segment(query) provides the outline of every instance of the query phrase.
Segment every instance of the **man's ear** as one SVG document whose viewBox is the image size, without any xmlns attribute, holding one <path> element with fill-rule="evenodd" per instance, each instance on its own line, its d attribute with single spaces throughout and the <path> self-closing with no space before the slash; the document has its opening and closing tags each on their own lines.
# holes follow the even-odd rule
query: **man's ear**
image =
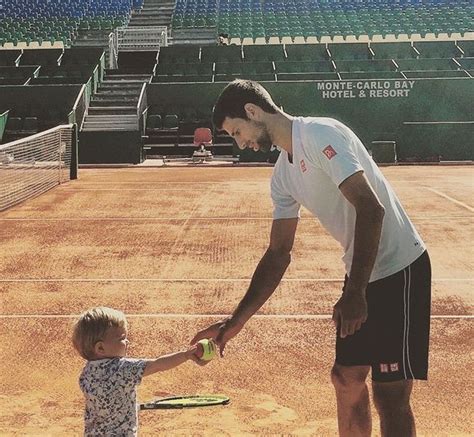
<svg viewBox="0 0 474 437">
<path fill-rule="evenodd" d="M 247 116 L 250 120 L 259 121 L 260 116 L 261 108 L 256 105 L 252 103 L 246 103 L 244 106 L 245 111 Z"/>
</svg>

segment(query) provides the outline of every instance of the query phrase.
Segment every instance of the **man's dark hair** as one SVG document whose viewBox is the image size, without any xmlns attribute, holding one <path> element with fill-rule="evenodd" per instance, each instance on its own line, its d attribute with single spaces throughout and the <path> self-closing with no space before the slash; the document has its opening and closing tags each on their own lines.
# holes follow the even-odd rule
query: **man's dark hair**
<svg viewBox="0 0 474 437">
<path fill-rule="evenodd" d="M 258 106 L 267 113 L 275 114 L 278 109 L 267 90 L 257 82 L 249 80 L 236 79 L 225 87 L 218 98 L 213 110 L 212 122 L 215 129 L 222 130 L 222 125 L 226 117 L 233 118 L 239 118 L 248 120 L 244 107 L 246 103 L 252 103 Z"/>
</svg>

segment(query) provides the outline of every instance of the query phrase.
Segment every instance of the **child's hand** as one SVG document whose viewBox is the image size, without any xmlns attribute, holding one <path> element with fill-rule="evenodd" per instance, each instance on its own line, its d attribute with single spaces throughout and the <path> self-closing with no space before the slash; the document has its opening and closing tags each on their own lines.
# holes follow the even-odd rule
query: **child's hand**
<svg viewBox="0 0 474 437">
<path fill-rule="evenodd" d="M 198 347 L 196 343 L 195 345 L 192 345 L 187 351 L 188 356 L 189 354 L 189 359 L 190 359 L 200 366 L 204 366 L 210 362 L 211 361 L 205 361 L 200 359 L 197 354 L 198 354 Z"/>
</svg>

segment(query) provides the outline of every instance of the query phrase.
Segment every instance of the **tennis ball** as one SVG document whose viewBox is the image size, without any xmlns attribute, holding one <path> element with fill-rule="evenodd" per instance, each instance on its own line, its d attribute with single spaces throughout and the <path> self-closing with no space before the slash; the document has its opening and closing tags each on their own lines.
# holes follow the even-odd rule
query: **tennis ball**
<svg viewBox="0 0 474 437">
<path fill-rule="evenodd" d="M 216 346 L 215 342 L 211 339 L 203 339 L 197 342 L 198 349 L 196 354 L 201 360 L 205 361 L 209 361 L 213 359 L 215 357 L 216 353 Z"/>
</svg>

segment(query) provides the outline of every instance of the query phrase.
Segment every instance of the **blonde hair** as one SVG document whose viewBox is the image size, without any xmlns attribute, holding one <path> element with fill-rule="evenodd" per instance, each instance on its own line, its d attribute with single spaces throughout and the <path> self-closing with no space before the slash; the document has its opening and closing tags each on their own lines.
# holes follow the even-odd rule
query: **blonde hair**
<svg viewBox="0 0 474 437">
<path fill-rule="evenodd" d="M 96 307 L 86 311 L 80 315 L 74 326 L 72 341 L 75 348 L 84 359 L 89 360 L 94 359 L 94 348 L 97 342 L 102 340 L 107 330 L 112 327 L 123 328 L 127 329 L 127 322 L 124 313 L 118 310 L 106 307 Z"/>
</svg>

